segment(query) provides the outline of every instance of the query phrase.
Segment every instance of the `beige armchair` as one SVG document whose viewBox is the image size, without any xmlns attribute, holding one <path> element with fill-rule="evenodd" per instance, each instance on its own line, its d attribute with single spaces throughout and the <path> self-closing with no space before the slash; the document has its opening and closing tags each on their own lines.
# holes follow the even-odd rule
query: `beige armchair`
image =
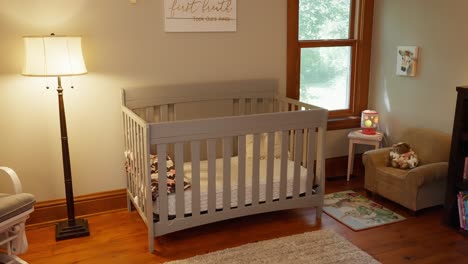
<svg viewBox="0 0 468 264">
<path fill-rule="evenodd" d="M 363 154 L 363 161 L 365 169 L 365 189 L 395 202 L 415 212 L 421 209 L 443 204 L 445 198 L 445 194 L 451 138 L 450 135 L 424 128 L 410 128 L 403 132 L 400 142 L 406 142 L 412 145 L 413 149 L 418 156 L 420 165 L 415 168 L 408 170 L 399 169 L 387 166 L 387 164 L 391 147 L 368 151 Z"/>
</svg>

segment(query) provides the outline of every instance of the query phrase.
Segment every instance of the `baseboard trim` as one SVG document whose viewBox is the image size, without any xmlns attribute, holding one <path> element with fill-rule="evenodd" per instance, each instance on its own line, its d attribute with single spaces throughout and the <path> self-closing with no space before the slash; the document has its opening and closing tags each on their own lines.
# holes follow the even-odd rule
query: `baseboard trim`
<svg viewBox="0 0 468 264">
<path fill-rule="evenodd" d="M 117 211 L 125 210 L 127 208 L 126 189 L 120 189 L 118 190 L 108 191 L 74 197 L 75 205 L 75 217 L 84 217 Z M 46 201 L 36 203 L 34 211 L 30 216 L 30 217 L 27 221 L 27 227 L 29 228 L 40 227 L 54 224 L 67 218 L 66 199 L 58 199 Z"/>
<path fill-rule="evenodd" d="M 118 190 L 108 191 L 85 195 L 75 197 L 75 213 L 76 217 L 85 217 L 124 210 L 127 208 L 127 196 L 126 189 L 120 189 Z M 65 199 L 57 199 L 35 203 L 35 210 L 27 221 L 27 229 L 52 225 L 67 218 L 66 201 Z M 346 177 L 348 156 L 343 156 L 341 157 L 335 157 L 326 159 L 326 179 L 332 179 Z M 354 171 L 356 172 L 363 171 L 362 160 L 362 155 L 360 154 L 355 155 Z"/>
<path fill-rule="evenodd" d="M 348 156 L 341 156 L 339 157 L 335 157 L 326 159 L 325 164 L 325 171 L 326 179 L 335 179 L 339 178 L 346 177 L 347 171 Z M 356 154 L 354 158 L 354 165 L 353 170 L 355 174 L 361 174 L 364 170 L 364 168 L 362 162 L 362 154 Z"/>
</svg>

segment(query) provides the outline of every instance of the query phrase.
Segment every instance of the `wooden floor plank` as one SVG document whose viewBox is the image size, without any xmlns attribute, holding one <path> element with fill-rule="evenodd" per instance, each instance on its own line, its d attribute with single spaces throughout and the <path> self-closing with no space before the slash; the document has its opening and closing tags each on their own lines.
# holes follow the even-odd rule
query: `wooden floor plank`
<svg viewBox="0 0 468 264">
<path fill-rule="evenodd" d="M 91 236 L 55 242 L 54 226 L 31 229 L 27 231 L 29 246 L 28 252 L 22 255 L 23 259 L 33 264 L 50 263 L 161 263 L 168 260 L 179 259 L 254 242 L 321 229 L 332 229 L 383 263 L 446 263 L 455 262 L 462 263 L 468 259 L 468 238 L 441 224 L 442 208 L 433 208 L 422 212 L 417 217 L 409 216 L 405 209 L 385 199 L 376 197 L 376 201 L 406 217 L 405 221 L 371 229 L 355 232 L 324 213 L 321 222 L 316 222 L 314 209 L 289 210 L 233 219 L 177 232 L 155 239 L 156 251 L 153 255 L 148 252 L 145 226 L 137 213 L 124 211 L 89 217 Z M 362 176 L 354 176 L 349 183 L 343 178 L 326 181 L 327 193 L 346 190 L 355 190 L 365 195 Z"/>
</svg>

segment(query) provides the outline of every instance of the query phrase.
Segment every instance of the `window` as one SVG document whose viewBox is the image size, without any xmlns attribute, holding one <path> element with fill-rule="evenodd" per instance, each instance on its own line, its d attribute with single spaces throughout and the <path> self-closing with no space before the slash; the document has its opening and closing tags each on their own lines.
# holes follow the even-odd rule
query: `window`
<svg viewBox="0 0 468 264">
<path fill-rule="evenodd" d="M 359 127 L 360 113 L 367 108 L 367 100 L 370 64 L 370 51 L 374 0 L 288 0 L 288 51 L 287 96 L 296 99 L 325 108 L 329 110 L 329 129 L 337 129 Z"/>
</svg>

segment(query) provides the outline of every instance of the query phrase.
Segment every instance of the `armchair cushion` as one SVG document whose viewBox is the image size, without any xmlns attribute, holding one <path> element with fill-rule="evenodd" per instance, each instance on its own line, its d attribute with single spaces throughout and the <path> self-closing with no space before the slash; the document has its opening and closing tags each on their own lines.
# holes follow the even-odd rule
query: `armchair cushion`
<svg viewBox="0 0 468 264">
<path fill-rule="evenodd" d="M 34 195 L 27 193 L 21 193 L 19 194 L 15 194 L 11 195 L 7 194 L 0 194 L 0 223 L 29 210 L 33 208 L 35 201 Z"/>
</svg>

